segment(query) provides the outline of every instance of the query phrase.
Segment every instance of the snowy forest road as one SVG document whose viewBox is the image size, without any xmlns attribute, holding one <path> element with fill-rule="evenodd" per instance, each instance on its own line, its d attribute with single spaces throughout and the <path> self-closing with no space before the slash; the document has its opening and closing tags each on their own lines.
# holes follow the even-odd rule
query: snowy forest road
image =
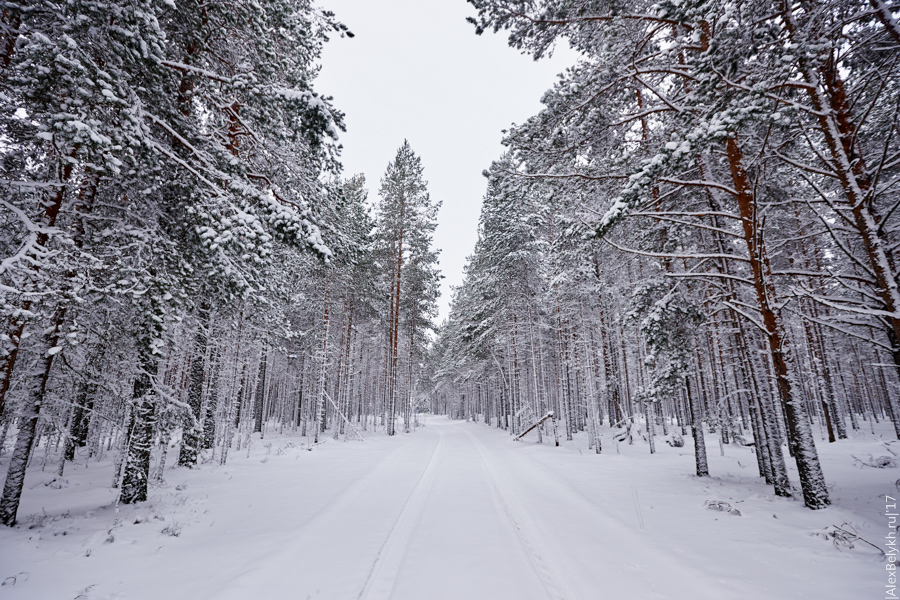
<svg viewBox="0 0 900 600">
<path fill-rule="evenodd" d="M 717 476 L 696 479 L 691 449 L 661 445 L 653 456 L 645 446 L 609 443 L 600 457 L 575 440 L 558 447 L 529 440 L 519 443 L 495 427 L 430 415 L 424 428 L 392 437 L 370 432 L 365 442 L 328 440 L 309 451 L 297 433 L 270 434 L 231 454 L 227 465 L 206 464 L 196 469 L 168 468 L 147 503 L 114 507 L 115 490 L 107 488 L 113 462 L 72 467 L 64 482 L 38 470 L 24 497 L 26 526 L 0 531 L 0 598 L 106 600 L 282 600 L 597 600 L 601 599 L 704 600 L 856 599 L 863 584 L 875 590 L 884 567 L 880 557 L 863 546 L 841 550 L 824 534 L 832 524 L 851 523 L 866 539 L 877 539 L 885 475 L 875 469 L 860 471 L 847 454 L 878 449 L 864 440 L 849 450 L 825 446 L 823 452 L 840 506 L 811 512 L 796 500 L 774 497 L 755 473 L 751 448 L 731 447 L 726 455 L 710 454 Z M 721 503 L 740 508 L 740 514 L 707 509 Z"/>
<path fill-rule="evenodd" d="M 514 444 L 503 433 L 470 423 L 434 419 L 337 497 L 341 498 L 294 531 L 294 538 L 275 554 L 226 582 L 211 598 L 238 599 L 259 593 L 275 598 L 290 589 L 300 592 L 299 598 L 382 600 L 449 599 L 585 600 L 613 594 L 619 597 L 709 599 L 728 597 L 734 594 L 674 554 L 661 561 L 648 560 L 655 552 L 652 536 L 641 530 L 635 517 L 627 525 L 582 494 L 573 483 L 521 452 L 525 444 Z"/>
<path fill-rule="evenodd" d="M 299 598 L 319 598 L 381 600 L 405 598 L 486 598 L 515 598 L 540 600 L 570 597 L 558 592 L 559 584 L 544 570 L 536 571 L 532 565 L 543 560 L 530 545 L 521 543 L 522 533 L 507 512 L 504 496 L 493 480 L 481 449 L 469 432 L 471 424 L 441 420 L 434 421 L 407 438 L 398 449 L 367 472 L 363 478 L 344 491 L 337 502 L 295 531 L 296 538 L 258 566 L 225 583 L 212 598 L 236 599 L 265 590 L 276 596 L 290 588 L 301 592 Z M 508 438 L 494 434 L 491 438 L 508 444 Z"/>
</svg>

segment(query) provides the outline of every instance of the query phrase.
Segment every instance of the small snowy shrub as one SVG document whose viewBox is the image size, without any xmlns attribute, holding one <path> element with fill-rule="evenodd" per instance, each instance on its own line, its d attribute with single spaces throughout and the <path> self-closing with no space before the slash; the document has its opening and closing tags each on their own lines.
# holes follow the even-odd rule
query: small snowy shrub
<svg viewBox="0 0 900 600">
<path fill-rule="evenodd" d="M 815 531 L 810 534 L 815 537 L 821 537 L 832 542 L 833 546 L 838 550 L 852 550 L 856 548 L 858 543 L 861 542 L 867 546 L 872 548 L 883 555 L 884 551 L 879 546 L 860 537 L 852 524 L 845 523 L 840 526 L 829 526 L 820 531 Z"/>
<path fill-rule="evenodd" d="M 666 443 L 673 447 L 679 448 L 684 447 L 685 443 L 683 437 L 678 433 L 673 433 L 670 438 L 666 440 Z"/>
<path fill-rule="evenodd" d="M 710 510 L 715 510 L 721 512 L 726 512 L 729 514 L 736 516 L 741 516 L 741 512 L 737 509 L 727 502 L 714 500 L 707 500 L 705 503 L 706 508 Z"/>
<path fill-rule="evenodd" d="M 878 469 L 891 468 L 896 468 L 897 464 L 896 459 L 890 456 L 880 456 L 876 458 L 869 454 L 869 459 L 865 460 L 861 459 L 856 456 L 853 456 L 854 460 L 858 462 L 861 467 L 880 468 Z"/>
</svg>

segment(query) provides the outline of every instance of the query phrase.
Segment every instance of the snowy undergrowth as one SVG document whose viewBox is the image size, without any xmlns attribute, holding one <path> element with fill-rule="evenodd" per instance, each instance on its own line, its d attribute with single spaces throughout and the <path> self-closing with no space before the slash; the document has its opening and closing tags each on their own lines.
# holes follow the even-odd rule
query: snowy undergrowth
<svg viewBox="0 0 900 600">
<path fill-rule="evenodd" d="M 707 434 L 707 450 L 711 477 L 695 477 L 692 440 L 685 435 L 685 446 L 677 449 L 657 440 L 657 455 L 650 455 L 647 442 L 636 436 L 633 446 L 604 435 L 602 458 L 587 448 L 587 435 L 576 435 L 574 441 L 561 441 L 561 452 L 548 452 L 534 446 L 520 450 L 573 484 L 590 502 L 647 537 L 647 561 L 633 565 L 635 571 L 652 575 L 656 562 L 676 553 L 718 580 L 729 580 L 734 589 L 745 589 L 745 598 L 829 598 L 840 599 L 880 597 L 888 581 L 884 551 L 889 525 L 886 508 L 886 497 L 900 498 L 900 468 L 882 465 L 900 452 L 891 423 L 876 424 L 872 432 L 864 422 L 865 431 L 850 432 L 851 438 L 830 444 L 817 438 L 817 445 L 833 505 L 815 512 L 803 507 L 795 463 L 784 453 L 796 497 L 780 498 L 759 476 L 752 447 L 726 444 L 722 456 L 717 434 Z M 674 591 L 672 598 L 683 597 Z"/>
</svg>

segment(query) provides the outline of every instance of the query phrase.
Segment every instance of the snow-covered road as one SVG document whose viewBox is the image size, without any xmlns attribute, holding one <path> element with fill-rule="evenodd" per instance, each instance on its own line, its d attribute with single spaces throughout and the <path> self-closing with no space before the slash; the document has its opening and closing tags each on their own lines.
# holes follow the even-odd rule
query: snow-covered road
<svg viewBox="0 0 900 600">
<path fill-rule="evenodd" d="M 853 519 L 856 527 L 871 528 L 878 518 L 838 507 L 812 512 L 793 501 L 773 497 L 752 475 L 752 454 L 744 447 L 728 457 L 715 457 L 714 468 L 725 475 L 701 481 L 689 475 L 692 463 L 689 449 L 664 447 L 652 458 L 639 445 L 597 456 L 569 443 L 560 448 L 513 442 L 503 431 L 435 416 L 414 434 L 390 438 L 374 435 L 366 443 L 329 441 L 307 453 L 287 436 L 255 442 L 250 452 L 232 456 L 227 467 L 167 471 L 168 487 L 157 490 L 148 504 L 124 508 L 108 542 L 113 508 L 98 508 L 113 492 L 90 483 L 100 469 L 93 467 L 71 472 L 63 490 L 37 485 L 24 498 L 31 511 L 55 515 L 53 502 L 77 507 L 58 519 L 50 518 L 35 529 L 20 528 L 0 535 L 0 576 L 19 574 L 18 582 L 0 588 L 0 597 L 24 598 L 245 600 L 251 598 L 406 600 L 687 599 L 860 598 L 859 589 L 878 589 L 883 566 L 873 553 L 836 551 L 830 541 L 809 535 L 835 521 Z M 705 509 L 704 500 L 727 501 L 740 508 L 741 516 Z M 878 483 L 869 489 L 855 484 L 853 494 L 875 494 Z"/>
<path fill-rule="evenodd" d="M 269 560 L 222 583 L 214 598 L 237 599 L 265 589 L 276 595 L 288 590 L 300 590 L 300 598 L 361 598 L 369 600 L 437 598 L 520 598 L 524 600 L 571 597 L 548 552 L 544 550 L 530 520 L 513 504 L 510 492 L 491 465 L 491 454 L 500 448 L 496 442 L 488 450 L 473 436 L 471 424 L 437 419 L 366 470 L 359 480 L 344 489 L 335 501 L 295 531 L 296 537 L 280 550 L 276 560 Z M 508 443 L 507 437 L 488 436 Z"/>
<path fill-rule="evenodd" d="M 573 483 L 524 451 L 503 433 L 468 423 L 441 419 L 433 421 L 395 451 L 387 454 L 338 495 L 339 499 L 295 529 L 293 539 L 279 548 L 276 553 L 234 577 L 221 580 L 212 598 L 240 600 L 262 591 L 279 598 L 296 589 L 301 597 L 370 600 L 469 599 L 569 600 L 598 598 L 612 592 L 632 598 L 689 598 L 696 600 L 729 598 L 735 592 L 699 571 L 676 553 L 665 554 L 654 546 L 653 536 L 641 529 L 636 512 L 627 524 L 581 494 Z"/>
<path fill-rule="evenodd" d="M 279 597 L 297 590 L 302 598 L 422 599 L 505 598 L 527 600 L 596 598 L 598 590 L 623 590 L 642 598 L 670 598 L 673 588 L 694 599 L 727 597 L 719 584 L 704 577 L 677 555 L 653 562 L 652 537 L 641 531 L 636 514 L 627 525 L 581 495 L 571 483 L 509 441 L 508 436 L 481 426 L 439 419 L 359 470 L 359 478 L 323 483 L 319 492 L 333 499 L 294 526 L 287 536 L 256 557 L 244 555 L 244 564 L 216 582 L 210 598 L 239 600 L 261 592 Z M 277 530 L 282 516 L 277 509 L 262 508 L 272 521 L 268 527 L 255 518 L 261 530 Z"/>
</svg>

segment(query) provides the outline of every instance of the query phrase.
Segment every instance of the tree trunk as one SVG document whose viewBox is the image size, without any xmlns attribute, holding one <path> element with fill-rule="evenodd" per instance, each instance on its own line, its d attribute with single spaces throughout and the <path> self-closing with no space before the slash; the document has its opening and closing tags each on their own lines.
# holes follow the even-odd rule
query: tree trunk
<svg viewBox="0 0 900 600">
<path fill-rule="evenodd" d="M 156 377 L 159 366 L 158 358 L 153 351 L 153 340 L 161 331 L 161 325 L 158 321 L 150 320 L 144 338 L 138 341 L 138 364 L 139 370 L 133 384 L 132 400 L 133 404 L 128 438 L 124 449 L 125 460 L 120 499 L 125 504 L 141 502 L 147 499 L 153 436 L 156 419 L 155 413 L 156 399 L 152 379 Z"/>
<path fill-rule="evenodd" d="M 327 372 L 327 351 L 329 328 L 330 274 L 326 279 L 326 285 L 324 306 L 322 342 L 320 368 L 317 397 L 314 418 L 314 443 L 318 443 L 319 437 L 325 417 L 325 400 Z"/>
<path fill-rule="evenodd" d="M 401 226 L 397 233 L 396 246 L 396 269 L 393 276 L 390 320 L 388 386 L 387 409 L 387 435 L 395 435 L 396 406 L 399 392 L 398 387 L 399 365 L 399 326 L 403 256 L 404 224 L 406 207 L 405 196 L 400 194 L 400 220 Z"/>
<path fill-rule="evenodd" d="M 690 419 L 695 452 L 696 475 L 699 477 L 705 477 L 709 476 L 709 471 L 706 451 L 701 409 L 698 403 L 695 399 L 691 391 L 690 381 L 685 377 L 685 391 L 687 395 L 687 403 L 690 414 Z"/>
<path fill-rule="evenodd" d="M 5 406 L 5 398 L 10 386 L 12 373 L 14 369 L 23 332 L 33 305 L 32 300 L 24 300 L 18 314 L 8 326 L 8 338 L 7 347 L 0 349 L 1 354 L 0 359 L 0 414 L 2 414 Z M 55 226 L 65 195 L 65 187 L 71 176 L 74 167 L 73 160 L 60 160 L 56 161 L 54 168 L 55 174 L 51 179 L 56 181 L 52 184 L 51 191 L 42 200 L 41 204 L 44 208 L 38 220 L 43 225 L 47 228 L 51 228 Z M 37 250 L 45 248 L 51 236 L 44 230 L 35 235 L 33 244 Z M 40 263 L 35 263 L 32 268 L 35 273 L 40 271 Z M 73 149 L 68 157 L 72 159 L 76 155 Z"/>
<path fill-rule="evenodd" d="M 7 8 L 3 11 L 0 29 L 0 66 L 3 70 L 2 77 L 5 81 L 8 75 L 7 70 L 9 69 L 19 35 L 19 29 L 21 25 L 21 17 L 19 10 Z"/>
<path fill-rule="evenodd" d="M 805 505 L 812 509 L 823 508 L 829 504 L 828 492 L 821 469 L 805 405 L 802 400 L 794 396 L 785 350 L 783 346 L 785 335 L 772 280 L 770 267 L 761 235 L 757 228 L 757 218 L 753 188 L 744 167 L 742 154 L 735 138 L 731 137 L 726 142 L 726 150 L 734 186 L 738 193 L 738 203 L 752 271 L 758 306 L 765 329 L 769 350 L 773 365 L 779 397 L 786 413 L 791 446 L 798 468 Z"/>
<path fill-rule="evenodd" d="M 203 443 L 203 430 L 201 426 L 203 387 L 206 376 L 206 357 L 208 350 L 208 334 L 210 323 L 210 308 L 205 302 L 200 305 L 198 312 L 198 328 L 194 340 L 193 354 L 190 366 L 187 403 L 190 407 L 191 412 L 184 421 L 184 429 L 178 461 L 178 465 L 191 467 L 197 464 L 199 453 Z"/>
<path fill-rule="evenodd" d="M 257 387 L 255 397 L 253 412 L 254 423 L 253 428 L 253 433 L 258 433 L 262 432 L 265 408 L 267 387 L 268 345 L 266 341 L 263 341 L 262 351 L 259 368 Z"/>
<path fill-rule="evenodd" d="M 47 342 L 44 346 L 45 351 L 42 360 L 42 367 L 40 383 L 25 404 L 25 409 L 19 419 L 19 429 L 14 449 L 10 461 L 4 486 L 2 498 L 0 498 L 0 523 L 9 526 L 14 526 L 23 487 L 26 468 L 31 450 L 35 440 L 38 421 L 47 390 L 47 386 L 60 338 L 60 328 L 64 320 L 65 308 L 61 308 L 56 311 L 52 328 L 47 337 Z"/>
</svg>

